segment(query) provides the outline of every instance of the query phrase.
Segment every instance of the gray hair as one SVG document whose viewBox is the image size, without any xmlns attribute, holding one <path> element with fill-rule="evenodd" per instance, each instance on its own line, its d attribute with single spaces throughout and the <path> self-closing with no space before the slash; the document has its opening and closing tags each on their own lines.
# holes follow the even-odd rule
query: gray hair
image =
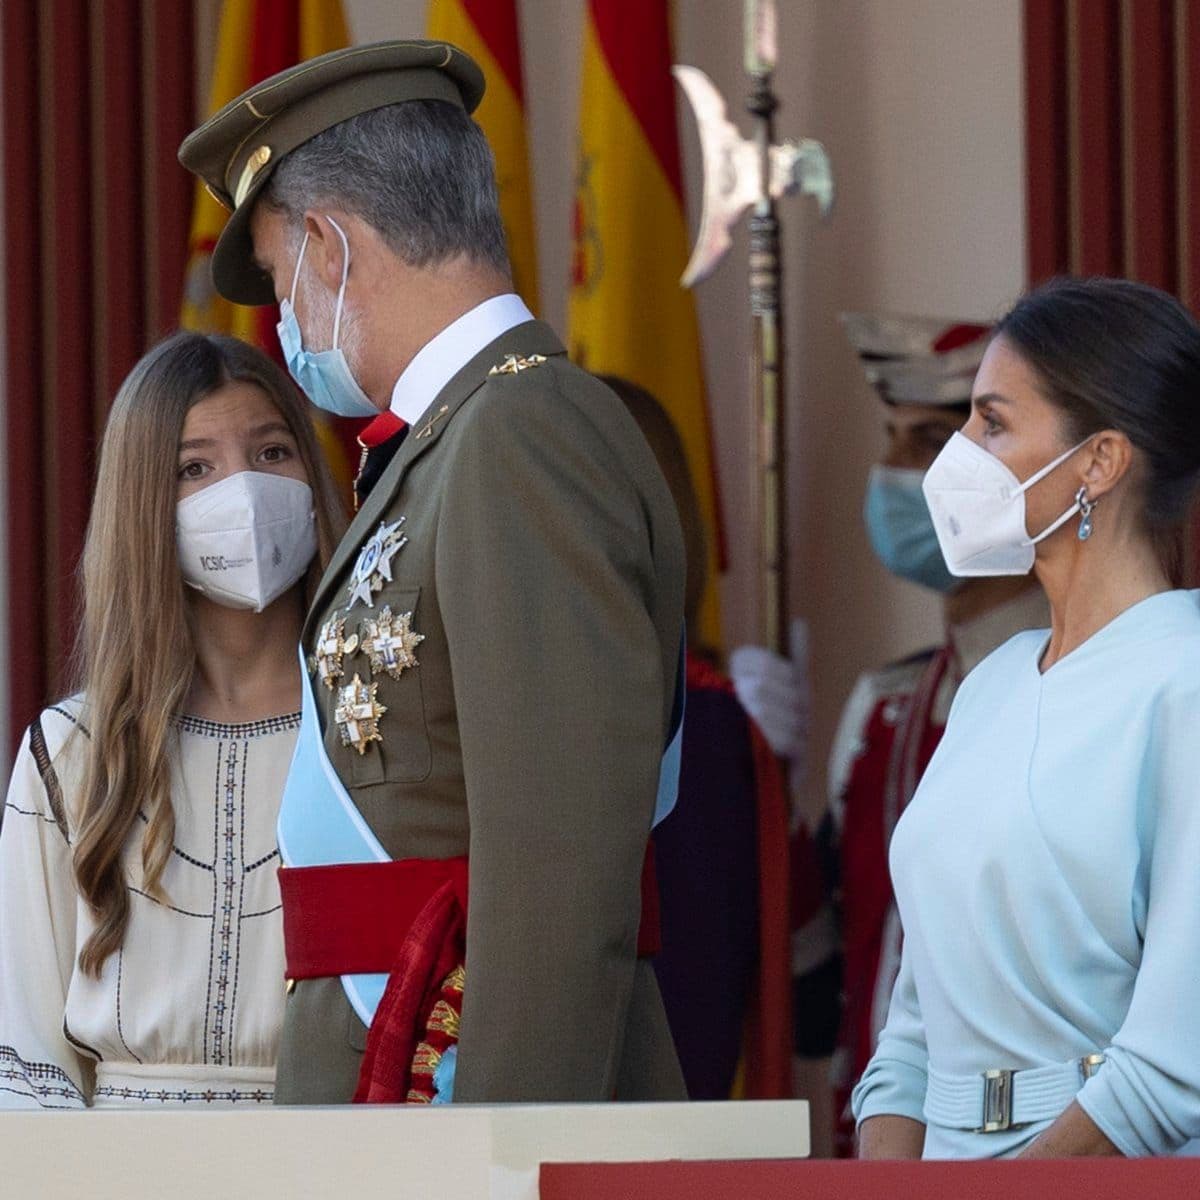
<svg viewBox="0 0 1200 1200">
<path fill-rule="evenodd" d="M 508 274 L 509 264 L 498 204 L 493 157 L 483 131 L 462 108 L 444 101 L 422 100 L 399 103 L 368 111 L 324 130 L 286 156 L 275 171 L 262 197 L 269 207 L 285 212 L 299 232 L 305 210 L 332 205 L 354 214 L 372 226 L 401 260 L 413 267 L 424 267 L 462 255 Z"/>
</svg>

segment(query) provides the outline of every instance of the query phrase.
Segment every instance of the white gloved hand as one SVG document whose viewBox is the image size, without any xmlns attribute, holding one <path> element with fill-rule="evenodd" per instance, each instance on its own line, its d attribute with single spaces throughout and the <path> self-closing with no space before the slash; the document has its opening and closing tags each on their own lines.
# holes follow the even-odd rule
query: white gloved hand
<svg viewBox="0 0 1200 1200">
<path fill-rule="evenodd" d="M 774 752 L 794 764 L 802 763 L 807 746 L 811 711 L 811 692 L 809 679 L 807 623 L 801 618 L 794 618 L 789 629 L 792 658 L 788 661 L 763 647 L 750 645 L 734 649 L 729 660 L 729 671 L 738 700 L 759 727 Z"/>
</svg>

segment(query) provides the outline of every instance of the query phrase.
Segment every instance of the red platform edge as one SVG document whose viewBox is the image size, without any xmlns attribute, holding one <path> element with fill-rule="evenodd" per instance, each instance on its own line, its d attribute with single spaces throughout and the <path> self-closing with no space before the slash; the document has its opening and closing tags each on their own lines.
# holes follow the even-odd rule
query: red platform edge
<svg viewBox="0 0 1200 1200">
<path fill-rule="evenodd" d="M 1085 1196 L 1089 1200 L 1152 1200 L 1200 1196 L 1200 1159 L 1077 1159 L 1069 1160 L 982 1162 L 872 1163 L 800 1160 L 578 1164 L 542 1164 L 539 1195 L 542 1200 L 784 1200 L 1004 1200 Z"/>
</svg>

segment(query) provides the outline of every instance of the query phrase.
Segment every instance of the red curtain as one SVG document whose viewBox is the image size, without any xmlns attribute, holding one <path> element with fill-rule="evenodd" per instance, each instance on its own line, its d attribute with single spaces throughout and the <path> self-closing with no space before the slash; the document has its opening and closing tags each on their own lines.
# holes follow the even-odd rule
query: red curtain
<svg viewBox="0 0 1200 1200">
<path fill-rule="evenodd" d="M 4 225 L 7 328 L 6 388 L 10 734 L 14 741 L 39 708 L 69 685 L 66 667 L 77 624 L 76 570 L 87 520 L 98 435 L 116 386 L 146 347 L 177 323 L 190 217 L 190 179 L 176 162 L 176 147 L 195 122 L 193 0 L 3 0 L 0 11 L 3 46 Z"/>
<path fill-rule="evenodd" d="M 1190 0 L 1024 0 L 1028 242 L 1028 271 L 1031 284 L 1057 274 L 1102 274 L 1137 279 L 1175 293 L 1200 316 L 1200 4 Z M 1200 528 L 1194 520 L 1184 573 L 1195 581 L 1200 560 Z"/>
<path fill-rule="evenodd" d="M 1193 132 L 1200 132 L 1200 6 L 1175 0 L 1025 0 L 1029 254 L 1031 283 L 1057 273 L 1124 275 L 1176 292 L 1195 308 L 1200 295 L 1200 216 L 1193 215 L 1189 202 L 1200 168 L 1200 149 Z"/>
</svg>

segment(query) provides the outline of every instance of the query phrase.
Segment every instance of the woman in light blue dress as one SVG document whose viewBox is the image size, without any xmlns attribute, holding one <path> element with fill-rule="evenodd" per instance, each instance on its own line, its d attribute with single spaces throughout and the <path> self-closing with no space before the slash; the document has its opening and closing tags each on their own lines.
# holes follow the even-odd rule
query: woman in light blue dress
<svg viewBox="0 0 1200 1200">
<path fill-rule="evenodd" d="M 946 734 L 891 842 L 891 867 L 906 939 L 886 1029 L 852 1099 L 864 1158 L 1170 1154 L 1200 1134 L 1200 605 L 1196 594 L 1172 589 L 1164 550 L 1175 542 L 1200 473 L 1200 328 L 1175 299 L 1148 287 L 1111 279 L 1054 282 L 1028 295 L 1001 321 L 976 379 L 971 417 L 931 468 L 924 486 L 948 565 L 957 575 L 1036 572 L 1051 603 L 1052 628 L 1019 635 L 991 655 L 965 681 L 952 708 Z"/>
</svg>

